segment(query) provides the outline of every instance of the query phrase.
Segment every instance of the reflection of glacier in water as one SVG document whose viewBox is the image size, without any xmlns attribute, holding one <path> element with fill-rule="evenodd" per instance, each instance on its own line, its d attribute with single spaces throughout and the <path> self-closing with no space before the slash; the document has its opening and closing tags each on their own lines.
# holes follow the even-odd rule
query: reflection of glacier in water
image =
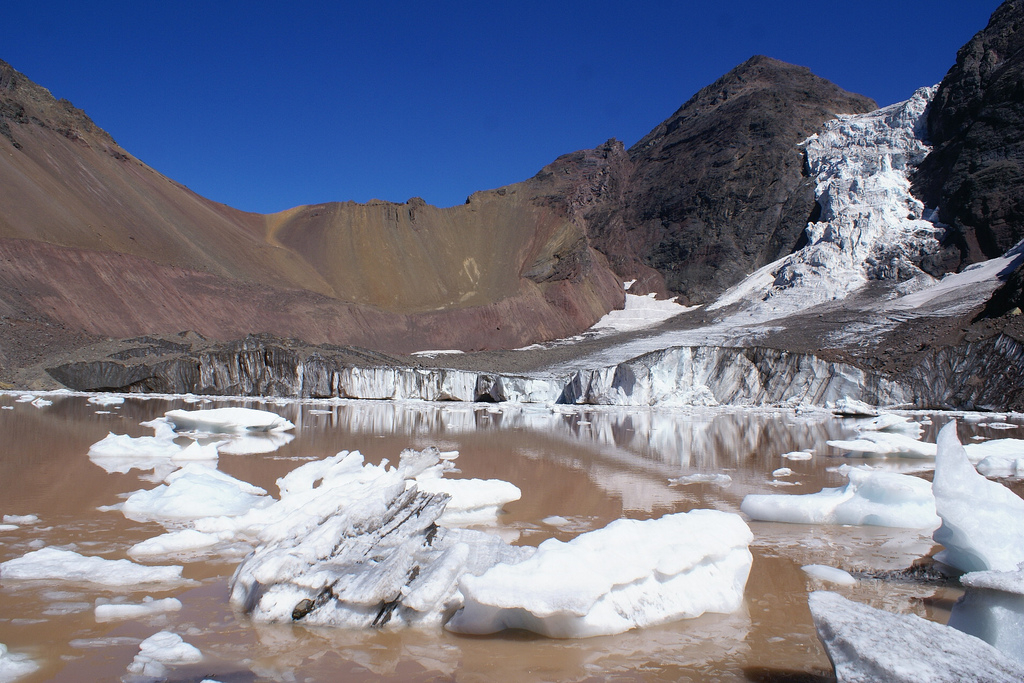
<svg viewBox="0 0 1024 683">
<path fill-rule="evenodd" d="M 0 641 L 16 653 L 32 652 L 41 670 L 26 681 L 120 678 L 138 651 L 138 643 L 161 630 L 173 631 L 204 652 L 202 671 L 179 667 L 174 676 L 250 680 L 254 675 L 269 680 L 428 680 L 436 676 L 498 680 L 578 680 L 615 675 L 640 680 L 691 679 L 746 680 L 746 670 L 761 668 L 811 673 L 829 670 L 806 609 L 807 590 L 816 586 L 799 567 L 821 563 L 853 571 L 904 567 L 931 547 L 930 538 L 915 531 L 857 527 L 823 527 L 752 522 L 754 560 L 742 610 L 732 615 L 711 615 L 625 634 L 578 641 L 552 641 L 515 633 L 472 639 L 438 631 L 360 632 L 253 625 L 232 612 L 224 596 L 238 556 L 205 554 L 185 563 L 185 576 L 198 583 L 187 589 L 106 591 L 86 584 L 0 581 Z M 223 451 L 208 465 L 276 495 L 275 480 L 304 462 L 323 459 L 345 449 L 359 449 L 370 461 L 395 460 L 402 448 L 433 446 L 462 453 L 455 463 L 465 478 L 498 478 L 512 482 L 524 492 L 489 529 L 532 546 L 550 537 L 566 540 L 622 517 L 642 519 L 704 507 L 733 512 L 748 493 L 808 493 L 845 483 L 833 469 L 851 460 L 825 442 L 855 437 L 857 421 L 837 419 L 823 411 L 710 408 L 664 409 L 406 402 L 217 400 L 208 406 L 245 405 L 271 410 L 295 423 L 294 439 L 267 453 L 235 454 Z M 113 559 L 126 557 L 129 548 L 160 533 L 158 525 L 130 521 L 119 512 L 98 510 L 122 502 L 130 492 L 154 488 L 154 471 L 116 467 L 109 471 L 88 459 L 89 448 L 112 432 L 141 438 L 153 432 L 139 425 L 185 404 L 183 399 L 130 397 L 101 411 L 79 396 L 47 396 L 53 404 L 40 409 L 0 394 L 0 428 L 8 455 L 0 460 L 0 512 L 13 520 L 0 535 L 0 563 L 49 545 Z M 943 619 L 928 586 L 862 580 L 843 594 L 871 605 Z M 146 597 L 180 599 L 183 609 L 124 622 L 97 622 L 93 613 L 97 601 L 142 604 Z M 961 435 L 993 439 L 1016 435 L 1008 428 L 990 429 L 983 420 L 963 424 Z M 725 474 L 730 483 L 685 482 L 690 474 Z M 795 450 L 814 454 L 806 461 L 782 458 Z M 927 427 L 923 438 L 931 440 L 944 418 Z M 786 466 L 794 473 L 780 481 L 771 473 Z M 895 460 L 853 460 L 891 467 Z M 1001 422 L 1019 424 L 1018 415 Z"/>
</svg>

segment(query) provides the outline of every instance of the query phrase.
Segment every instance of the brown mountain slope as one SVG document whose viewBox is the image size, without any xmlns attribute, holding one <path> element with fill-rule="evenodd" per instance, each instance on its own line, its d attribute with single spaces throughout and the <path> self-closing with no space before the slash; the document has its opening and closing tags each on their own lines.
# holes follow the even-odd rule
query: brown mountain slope
<svg viewBox="0 0 1024 683">
<path fill-rule="evenodd" d="M 478 193 L 464 206 L 438 210 L 421 202 L 319 205 L 268 216 L 244 213 L 204 199 L 131 157 L 81 112 L 0 62 L 0 307 L 6 321 L 37 321 L 90 335 L 117 337 L 192 329 L 216 339 L 229 339 L 257 331 L 319 343 L 364 344 L 387 350 L 406 351 L 439 346 L 469 349 L 511 347 L 580 331 L 623 300 L 621 285 L 584 239 L 563 244 L 565 233 L 583 235 L 582 225 L 562 210 L 535 201 L 528 186 Z M 545 282 L 523 276 L 541 260 L 571 253 L 581 267 Z"/>
</svg>

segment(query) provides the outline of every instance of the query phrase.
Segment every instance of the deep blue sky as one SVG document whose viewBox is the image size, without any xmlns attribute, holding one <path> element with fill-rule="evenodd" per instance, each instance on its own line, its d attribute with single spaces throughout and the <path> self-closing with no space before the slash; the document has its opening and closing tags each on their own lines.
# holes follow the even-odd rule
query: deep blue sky
<svg viewBox="0 0 1024 683">
<path fill-rule="evenodd" d="M 908 98 L 916 87 L 937 83 L 954 62 L 957 49 L 985 25 L 998 0 L 868 0 L 664 2 L 588 1 L 310 3 L 299 9 L 286 2 L 33 2 L 6 3 L 0 18 L 0 57 L 54 94 L 71 100 L 135 156 L 206 197 L 249 211 L 272 212 L 307 203 L 378 198 L 400 202 L 417 195 L 441 207 L 461 203 L 471 192 L 524 180 L 562 153 L 595 146 L 612 136 L 632 145 L 697 91 L 755 53 L 802 65 L 847 89 L 873 97 L 882 105 Z"/>
</svg>

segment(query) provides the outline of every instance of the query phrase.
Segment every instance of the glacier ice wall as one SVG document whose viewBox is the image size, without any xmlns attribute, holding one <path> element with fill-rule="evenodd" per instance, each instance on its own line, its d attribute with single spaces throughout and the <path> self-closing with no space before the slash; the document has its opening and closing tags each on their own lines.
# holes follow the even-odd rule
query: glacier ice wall
<svg viewBox="0 0 1024 683">
<path fill-rule="evenodd" d="M 756 318 L 769 319 L 828 301 L 843 298 L 873 279 L 930 279 L 913 263 L 921 257 L 937 250 L 942 229 L 926 219 L 924 205 L 911 194 L 909 175 L 931 149 L 924 141 L 926 110 L 936 88 L 921 88 L 908 100 L 865 114 L 841 116 L 826 123 L 822 131 L 804 141 L 809 174 L 816 180 L 815 197 L 822 211 L 818 221 L 808 224 L 805 234 L 808 246 L 770 264 L 745 279 L 708 308 L 713 309 L 736 303 L 747 303 Z"/>
</svg>

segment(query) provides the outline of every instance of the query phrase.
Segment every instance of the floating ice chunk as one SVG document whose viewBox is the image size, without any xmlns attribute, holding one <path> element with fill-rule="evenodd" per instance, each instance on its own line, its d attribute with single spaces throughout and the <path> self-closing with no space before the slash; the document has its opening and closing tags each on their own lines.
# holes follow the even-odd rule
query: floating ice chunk
<svg viewBox="0 0 1024 683">
<path fill-rule="evenodd" d="M 438 625 L 462 603 L 457 588 L 458 578 L 466 573 L 479 573 L 498 562 L 514 562 L 532 553 L 532 549 L 511 547 L 497 536 L 477 531 L 443 528 L 436 525 L 450 496 L 444 493 L 428 493 L 408 483 L 440 466 L 438 449 L 402 452 L 397 469 L 364 464 L 361 454 L 343 452 L 331 458 L 305 464 L 278 480 L 281 501 L 235 519 L 210 519 L 197 521 L 199 531 L 228 530 L 260 541 L 256 551 L 240 564 L 231 582 L 231 603 L 258 622 L 291 622 L 352 627 L 424 624 Z"/>
<path fill-rule="evenodd" d="M 35 524 L 39 522 L 39 516 L 32 514 L 28 515 L 4 515 L 2 519 L 4 524 L 13 525 L 24 525 Z"/>
<path fill-rule="evenodd" d="M 987 428 L 1000 430 L 1017 429 L 1021 427 L 1021 425 L 1003 422 L 992 422 L 990 423 L 981 423 L 977 426 L 982 427 L 987 427 Z"/>
<path fill-rule="evenodd" d="M 669 478 L 669 484 L 684 485 L 700 483 L 707 483 L 722 487 L 728 487 L 732 482 L 730 475 L 719 473 L 695 473 L 693 474 L 685 475 L 675 478 Z"/>
<path fill-rule="evenodd" d="M 167 483 L 150 490 L 136 491 L 123 502 L 122 511 L 126 517 L 138 521 L 165 520 L 193 520 L 206 517 L 241 515 L 252 509 L 266 506 L 273 502 L 264 490 L 198 463 L 190 463 L 170 474 L 164 479 Z"/>
<path fill-rule="evenodd" d="M 1000 460 L 1012 460 L 1024 458 L 1024 440 L 1008 438 L 1004 439 L 990 440 L 963 446 L 969 460 L 973 463 L 978 463 L 990 457 L 996 458 Z"/>
<path fill-rule="evenodd" d="M 811 564 L 800 567 L 804 572 L 813 577 L 825 581 L 841 585 L 856 585 L 857 579 L 844 570 L 824 565 Z"/>
<path fill-rule="evenodd" d="M 812 459 L 813 455 L 811 452 L 805 451 L 796 451 L 783 454 L 781 457 L 785 459 L 797 461 L 800 460 L 808 460 Z"/>
<path fill-rule="evenodd" d="M 862 401 L 847 397 L 843 397 L 835 402 L 833 409 L 834 414 L 841 416 L 860 417 L 874 417 L 878 415 L 878 409 Z"/>
<path fill-rule="evenodd" d="M 954 605 L 949 620 L 949 626 L 982 639 L 1019 662 L 1024 662 L 1024 563 L 1014 571 L 1005 572 L 995 571 L 972 572 L 961 576 L 960 581 L 968 590 Z"/>
<path fill-rule="evenodd" d="M 91 446 L 88 453 L 89 458 L 129 458 L 146 457 L 169 458 L 181 451 L 182 447 L 176 444 L 173 440 L 150 436 L 136 437 L 111 433 L 105 438 Z"/>
<path fill-rule="evenodd" d="M 521 490 L 510 482 L 499 480 L 427 478 L 419 477 L 414 484 L 422 491 L 433 494 L 442 493 L 449 495 L 444 512 L 438 520 L 439 525 L 455 526 L 494 522 L 504 505 L 521 498 Z"/>
<path fill-rule="evenodd" d="M 545 524 L 556 527 L 569 525 L 571 523 L 569 519 L 561 516 L 549 516 L 540 521 Z"/>
<path fill-rule="evenodd" d="M 753 494 L 745 496 L 740 510 L 755 520 L 780 522 L 818 524 L 846 524 L 931 529 L 940 523 L 935 511 L 936 506 L 929 482 L 915 476 L 854 468 L 845 466 L 839 470 L 848 476 L 849 482 L 845 487 L 826 488 L 817 493 L 798 495 L 772 494 Z"/>
<path fill-rule="evenodd" d="M 128 673 L 140 675 L 151 678 L 164 678 L 168 672 L 168 666 L 196 663 L 202 661 L 203 657 L 199 649 L 187 643 L 178 635 L 168 631 L 161 631 L 142 641 L 140 645 L 140 651 L 128 667 Z"/>
<path fill-rule="evenodd" d="M 940 430 L 937 441 L 938 447 L 933 485 L 936 508 L 943 525 L 933 533 L 934 540 L 945 547 L 935 558 L 950 566 L 969 572 L 988 570 L 1013 571 L 1024 559 L 1024 501 L 1006 487 L 979 474 L 971 464 L 957 437 L 955 421 L 951 421 Z"/>
<path fill-rule="evenodd" d="M 4 644 L 0 643 L 0 683 L 5 683 L 12 682 L 22 677 L 29 675 L 38 669 L 39 665 L 26 655 L 22 654 L 11 653 Z"/>
<path fill-rule="evenodd" d="M 729 613 L 740 607 L 752 557 L 748 549 L 753 534 L 738 515 L 710 510 L 697 510 L 644 521 L 620 519 L 599 530 L 585 533 L 566 543 L 553 539 L 543 542 L 532 557 L 514 565 L 500 563 L 479 576 L 463 575 L 460 586 L 466 605 L 446 624 L 446 628 L 459 633 L 489 634 L 509 628 L 523 628 L 551 637 L 585 637 L 621 633 L 631 629 L 699 616 L 707 611 Z"/>
<path fill-rule="evenodd" d="M 88 399 L 88 403 L 95 405 L 107 407 L 110 406 L 122 405 L 125 401 L 124 397 L 108 395 L 95 395 L 97 396 L 92 396 Z"/>
<path fill-rule="evenodd" d="M 819 591 L 809 595 L 809 606 L 818 634 L 835 669 L 839 683 L 873 683 L 879 681 L 890 683 L 959 683 L 963 681 L 985 681 L 990 683 L 1017 682 L 1024 680 L 1024 667 L 984 641 L 944 625 L 926 620 L 914 615 L 898 615 L 848 600 L 835 593 Z"/>
<path fill-rule="evenodd" d="M 16 400 L 16 402 L 21 403 L 29 403 L 37 399 L 36 395 L 32 394 L 21 394 Z"/>
<path fill-rule="evenodd" d="M 897 415 L 889 413 L 883 413 L 874 418 L 858 421 L 855 426 L 863 432 L 868 431 L 892 431 L 905 433 L 909 434 L 912 433 L 918 438 L 923 430 L 922 425 L 918 422 L 912 421 L 909 417 Z"/>
<path fill-rule="evenodd" d="M 988 456 L 978 463 L 977 468 L 979 472 L 988 477 L 1020 477 L 1024 476 L 1024 457 Z"/>
<path fill-rule="evenodd" d="M 166 598 L 157 600 L 147 596 L 142 603 L 106 603 L 96 605 L 94 611 L 96 622 L 102 622 L 143 618 L 148 616 L 181 610 L 182 604 L 177 598 Z"/>
<path fill-rule="evenodd" d="M 866 432 L 860 434 L 855 440 L 830 440 L 826 442 L 829 446 L 852 452 L 879 455 L 893 455 L 905 457 L 934 457 L 936 453 L 936 448 L 935 444 L 926 443 L 902 434 L 886 432 Z"/>
<path fill-rule="evenodd" d="M 164 416 L 172 423 L 177 430 L 216 433 L 244 433 L 251 432 L 284 431 L 294 429 L 294 425 L 288 420 L 272 412 L 242 407 L 229 407 L 204 410 L 189 411 L 185 410 L 170 410 Z"/>
<path fill-rule="evenodd" d="M 72 551 L 46 547 L 0 564 L 0 578 L 30 580 L 60 580 L 95 583 L 107 586 L 130 586 L 149 583 L 177 583 L 182 581 L 182 566 L 143 566 L 124 559 L 111 560 L 93 556 L 84 556 Z"/>
<path fill-rule="evenodd" d="M 221 539 L 221 535 L 200 532 L 194 529 L 183 529 L 166 533 L 140 542 L 128 549 L 127 554 L 134 559 L 141 559 L 191 553 L 209 548 L 216 545 Z"/>
<path fill-rule="evenodd" d="M 42 397 L 38 397 L 31 401 L 31 405 L 35 406 L 37 408 L 41 408 L 53 405 L 51 401 Z"/>
<path fill-rule="evenodd" d="M 781 477 L 790 476 L 794 473 L 789 467 L 783 467 L 785 468 L 780 468 L 773 471 L 772 474 L 773 477 Z"/>
</svg>

